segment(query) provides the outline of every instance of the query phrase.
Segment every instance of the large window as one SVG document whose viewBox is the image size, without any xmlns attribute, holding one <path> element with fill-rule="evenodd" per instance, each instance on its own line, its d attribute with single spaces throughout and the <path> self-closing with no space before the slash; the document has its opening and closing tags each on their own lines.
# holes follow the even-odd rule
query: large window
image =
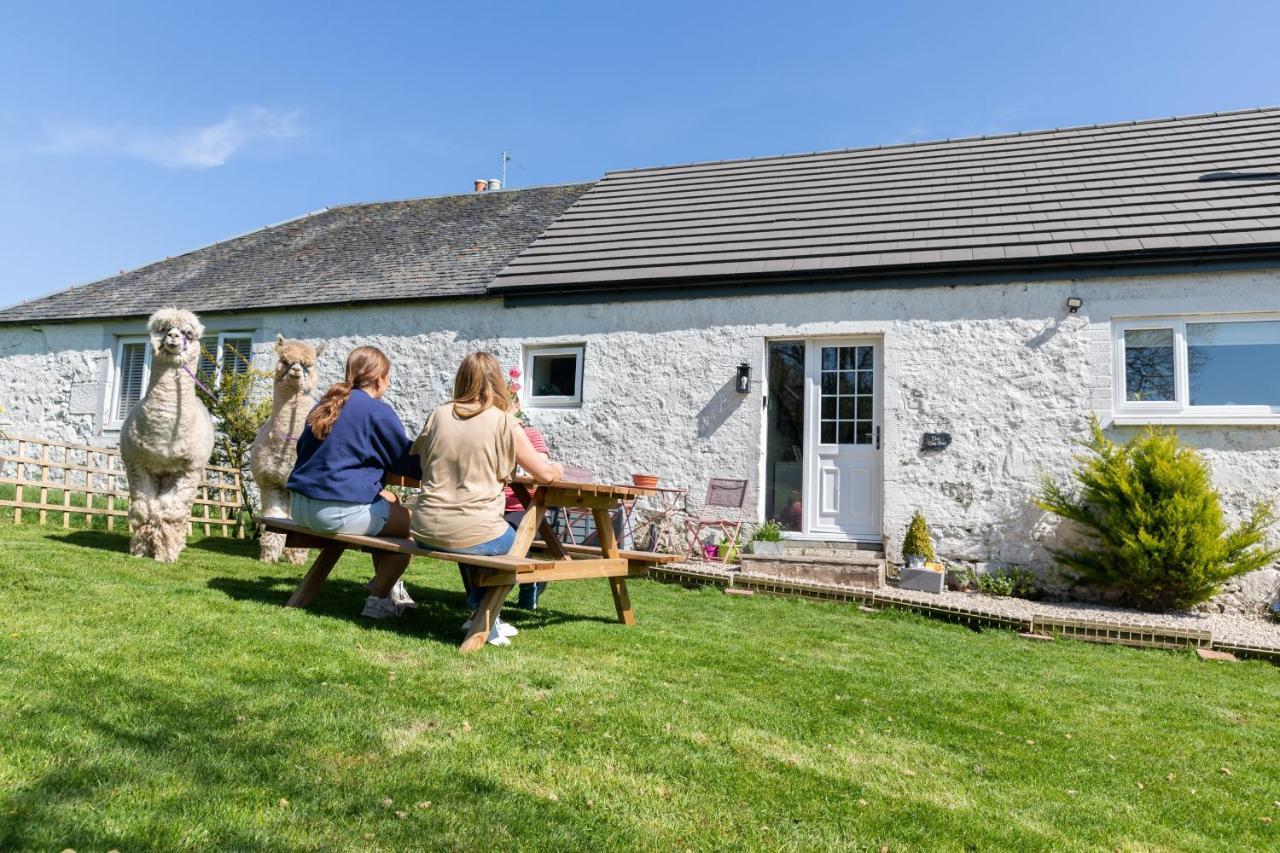
<svg viewBox="0 0 1280 853">
<path fill-rule="evenodd" d="M 201 380 L 212 387 L 216 387 L 224 373 L 240 374 L 248 370 L 251 357 L 252 333 L 247 332 L 223 332 L 206 334 L 201 340 L 201 356 L 198 370 Z"/>
<path fill-rule="evenodd" d="M 1280 422 L 1280 318 L 1200 317 L 1124 321 L 1115 324 L 1117 415 L 1119 421 L 1254 422 Z"/>
<path fill-rule="evenodd" d="M 118 341 L 114 369 L 114 391 L 109 409 L 110 421 L 115 425 L 119 425 L 131 409 L 141 398 L 145 390 L 148 379 L 151 359 L 150 344 L 146 337 L 140 338 L 122 338 Z"/>
<path fill-rule="evenodd" d="M 582 386 L 584 346 L 580 344 L 569 346 L 547 346 L 527 347 L 525 351 L 524 386 L 526 404 L 537 407 L 564 407 L 580 405 L 582 400 Z"/>
</svg>

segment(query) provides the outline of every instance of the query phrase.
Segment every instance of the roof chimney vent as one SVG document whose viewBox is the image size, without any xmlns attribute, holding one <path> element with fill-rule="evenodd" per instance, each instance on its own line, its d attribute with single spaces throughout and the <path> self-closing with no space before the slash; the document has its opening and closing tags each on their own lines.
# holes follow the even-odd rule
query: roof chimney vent
<svg viewBox="0 0 1280 853">
<path fill-rule="evenodd" d="M 487 182 L 483 179 L 476 179 L 474 182 L 474 192 L 482 192 L 486 191 L 487 186 Z"/>
<path fill-rule="evenodd" d="M 491 178 L 487 182 L 487 191 L 497 191 L 502 189 L 502 182 L 498 179 Z"/>
</svg>

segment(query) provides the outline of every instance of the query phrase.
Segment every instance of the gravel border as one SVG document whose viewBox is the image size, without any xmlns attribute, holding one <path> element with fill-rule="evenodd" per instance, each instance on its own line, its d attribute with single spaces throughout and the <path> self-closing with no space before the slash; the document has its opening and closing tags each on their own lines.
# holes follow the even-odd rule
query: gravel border
<svg viewBox="0 0 1280 853">
<path fill-rule="evenodd" d="M 976 592 L 957 592 L 946 590 L 938 594 L 900 589 L 890 584 L 873 592 L 906 602 L 945 606 L 993 616 L 1029 620 L 1034 615 L 1105 622 L 1138 627 L 1142 626 L 1209 631 L 1215 644 L 1280 651 L 1280 624 L 1261 616 L 1183 612 L 1154 613 L 1113 606 L 1079 602 L 1035 601 L 1010 597 L 999 597 Z M 700 575 L 717 577 L 729 581 L 740 575 L 744 578 L 791 583 L 795 580 L 754 573 L 748 575 L 727 569 L 721 564 L 706 562 L 665 564 L 664 569 L 675 571 L 687 570 Z M 852 591 L 849 587 L 804 581 L 806 587 L 820 587 L 835 592 Z"/>
</svg>

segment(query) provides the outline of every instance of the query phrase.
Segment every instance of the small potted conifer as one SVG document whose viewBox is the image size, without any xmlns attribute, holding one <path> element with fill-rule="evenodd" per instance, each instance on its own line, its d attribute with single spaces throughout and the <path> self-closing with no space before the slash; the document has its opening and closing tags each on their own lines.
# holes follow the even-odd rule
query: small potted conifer
<svg viewBox="0 0 1280 853">
<path fill-rule="evenodd" d="M 944 572 L 938 570 L 930 533 L 926 521 L 921 513 L 917 510 L 910 523 L 902 547 L 902 551 L 905 563 L 900 572 L 899 588 L 937 593 L 942 592 L 945 578 Z"/>
</svg>

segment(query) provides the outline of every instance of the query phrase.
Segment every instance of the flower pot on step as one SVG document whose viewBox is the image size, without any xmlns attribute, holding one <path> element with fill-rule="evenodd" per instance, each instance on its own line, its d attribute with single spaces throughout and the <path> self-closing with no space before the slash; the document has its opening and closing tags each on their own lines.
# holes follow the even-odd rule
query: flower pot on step
<svg viewBox="0 0 1280 853">
<path fill-rule="evenodd" d="M 708 560 L 718 560 L 718 546 L 713 544 L 711 545 L 703 545 L 702 548 L 704 558 Z"/>
<path fill-rule="evenodd" d="M 906 590 L 913 590 L 934 593 L 941 593 L 944 587 L 945 573 L 922 567 L 916 568 L 909 565 L 904 565 L 900 573 L 899 588 Z"/>
<path fill-rule="evenodd" d="M 784 544 L 781 542 L 756 540 L 750 543 L 751 554 L 765 556 L 784 556 Z"/>
</svg>

